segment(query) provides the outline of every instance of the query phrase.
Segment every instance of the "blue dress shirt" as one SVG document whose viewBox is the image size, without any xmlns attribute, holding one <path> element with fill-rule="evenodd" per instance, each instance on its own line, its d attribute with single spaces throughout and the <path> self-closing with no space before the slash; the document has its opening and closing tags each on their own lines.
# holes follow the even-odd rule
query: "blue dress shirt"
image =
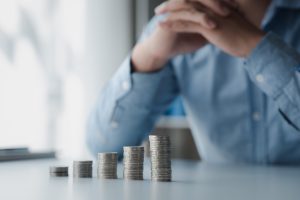
<svg viewBox="0 0 300 200">
<path fill-rule="evenodd" d="M 269 7 L 262 23 L 262 28 L 268 33 L 253 51 L 250 56 L 244 59 L 231 56 L 212 45 L 207 45 L 193 53 L 177 56 L 170 60 L 162 70 L 152 73 L 131 73 L 130 55 L 123 63 L 101 93 L 96 105 L 92 112 L 88 122 L 87 139 L 88 145 L 94 153 L 104 151 L 116 151 L 121 153 L 123 145 L 138 145 L 147 137 L 159 117 L 176 97 L 181 96 L 196 144 L 204 161 L 213 162 L 240 162 L 264 164 L 295 164 L 300 163 L 300 75 L 299 71 L 300 63 L 300 13 L 300 1 L 292 0 L 273 0 Z M 154 18 L 144 32 L 142 39 L 147 37 L 155 27 L 159 19 Z"/>
</svg>

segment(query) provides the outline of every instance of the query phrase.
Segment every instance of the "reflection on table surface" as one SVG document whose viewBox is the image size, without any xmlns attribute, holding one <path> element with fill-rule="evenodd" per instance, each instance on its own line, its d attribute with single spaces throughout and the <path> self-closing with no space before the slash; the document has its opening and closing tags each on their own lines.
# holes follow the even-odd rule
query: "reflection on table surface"
<svg viewBox="0 0 300 200">
<path fill-rule="evenodd" d="M 118 170 L 119 180 L 98 180 L 94 172 L 94 178 L 80 179 L 73 179 L 71 170 L 69 178 L 53 178 L 49 177 L 49 165 L 66 164 L 70 165 L 73 162 L 66 162 L 54 160 L 36 160 L 34 161 L 28 161 L 8 162 L 0 164 L 0 184 L 1 190 L 0 195 L 0 199 L 52 200 L 53 199 L 87 199 L 91 200 L 96 199 L 124 199 L 128 200 L 141 199 L 170 199 L 174 200 L 179 199 L 206 199 L 204 200 L 227 199 L 231 200 L 240 199 L 269 199 L 276 200 L 289 199 L 287 200 L 299 199 L 300 193 L 299 187 L 300 183 L 300 167 L 272 167 L 237 165 L 217 165 L 191 161 L 181 161 L 177 160 L 172 162 L 173 172 L 173 182 L 168 183 L 154 182 L 149 181 L 150 171 L 149 160 L 145 160 L 144 181 L 126 181 L 122 179 L 122 163 L 119 163 Z"/>
</svg>

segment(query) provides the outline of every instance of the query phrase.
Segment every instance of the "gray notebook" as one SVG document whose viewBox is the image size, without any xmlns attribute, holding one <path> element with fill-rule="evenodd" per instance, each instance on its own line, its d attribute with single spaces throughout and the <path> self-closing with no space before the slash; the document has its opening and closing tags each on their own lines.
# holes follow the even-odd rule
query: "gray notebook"
<svg viewBox="0 0 300 200">
<path fill-rule="evenodd" d="M 1 149 L 0 147 L 0 162 L 7 161 L 21 160 L 34 159 L 54 158 L 55 158 L 55 151 L 46 151 L 32 152 L 26 147 L 22 147 L 20 148 L 5 148 Z"/>
</svg>

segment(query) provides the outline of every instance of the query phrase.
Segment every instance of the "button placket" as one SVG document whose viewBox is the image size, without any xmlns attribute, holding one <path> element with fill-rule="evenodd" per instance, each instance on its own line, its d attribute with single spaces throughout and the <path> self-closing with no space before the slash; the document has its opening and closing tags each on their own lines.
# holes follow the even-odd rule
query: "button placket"
<svg viewBox="0 0 300 200">
<path fill-rule="evenodd" d="M 257 74 L 256 77 L 256 81 L 259 83 L 263 83 L 264 81 L 264 76 L 261 74 Z"/>
<path fill-rule="evenodd" d="M 118 122 L 114 121 L 112 121 L 110 125 L 112 129 L 113 128 L 115 128 L 113 129 L 118 128 L 119 124 Z"/>
<path fill-rule="evenodd" d="M 253 120 L 257 122 L 261 120 L 261 113 L 257 111 L 256 111 L 252 113 L 252 116 Z"/>
<path fill-rule="evenodd" d="M 128 81 L 123 81 L 121 85 L 121 86 L 124 91 L 128 91 L 130 87 L 130 85 Z"/>
</svg>

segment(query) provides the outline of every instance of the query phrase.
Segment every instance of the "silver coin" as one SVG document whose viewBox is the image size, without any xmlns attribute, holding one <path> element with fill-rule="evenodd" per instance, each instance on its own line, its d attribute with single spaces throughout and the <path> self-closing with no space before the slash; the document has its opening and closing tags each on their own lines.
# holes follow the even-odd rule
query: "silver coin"
<svg viewBox="0 0 300 200">
<path fill-rule="evenodd" d="M 150 148 L 150 152 L 151 172 L 151 180 L 156 181 L 171 181 L 172 176 L 171 163 L 171 155 L 170 140 L 168 136 L 161 136 L 151 135 L 149 136 Z"/>
<path fill-rule="evenodd" d="M 87 160 L 83 161 L 73 161 L 73 165 L 79 164 L 80 165 L 88 164 L 86 165 L 90 164 L 93 164 L 93 161 L 91 160 Z"/>
<path fill-rule="evenodd" d="M 68 167 L 66 166 L 51 166 L 49 169 L 50 172 L 68 172 Z"/>
<path fill-rule="evenodd" d="M 126 180 L 143 180 L 144 157 L 144 147 L 140 146 L 125 146 L 127 147 L 123 147 L 123 178 Z"/>
<path fill-rule="evenodd" d="M 98 160 L 97 173 L 97 177 L 101 179 L 117 179 L 117 168 L 118 156 L 117 152 L 108 152 L 104 153 L 98 153 Z"/>
<path fill-rule="evenodd" d="M 117 160 L 118 156 L 117 152 L 109 152 L 105 153 L 98 153 L 98 159 L 99 159 L 102 160 L 100 159 L 113 160 Z"/>
<path fill-rule="evenodd" d="M 53 177 L 68 177 L 68 173 L 50 173 L 50 176 Z"/>
<path fill-rule="evenodd" d="M 125 151 L 144 151 L 144 147 L 142 146 L 124 146 L 123 149 Z"/>
<path fill-rule="evenodd" d="M 92 176 L 92 169 L 93 161 L 91 160 L 85 160 L 83 161 L 73 161 L 73 177 L 78 178 L 91 178 Z"/>
</svg>

